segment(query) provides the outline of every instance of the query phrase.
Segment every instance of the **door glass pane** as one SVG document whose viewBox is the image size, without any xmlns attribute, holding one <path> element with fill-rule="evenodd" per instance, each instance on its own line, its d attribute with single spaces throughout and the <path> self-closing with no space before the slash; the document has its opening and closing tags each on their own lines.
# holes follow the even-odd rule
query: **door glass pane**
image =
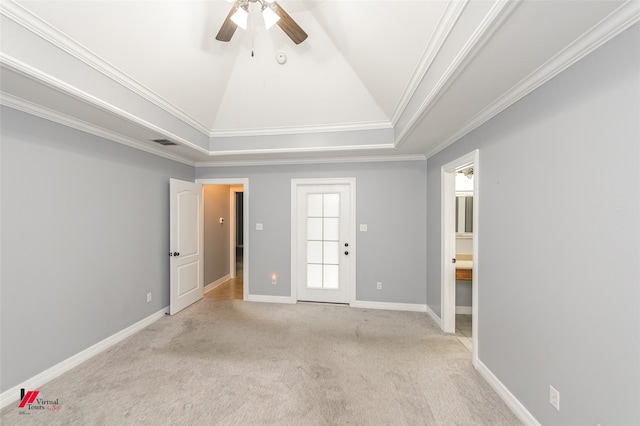
<svg viewBox="0 0 640 426">
<path fill-rule="evenodd" d="M 339 227 L 340 193 L 330 193 L 328 194 L 307 194 L 307 216 L 306 220 L 307 228 L 307 288 L 314 288 L 339 289 L 339 270 L 340 256 Z"/>
<path fill-rule="evenodd" d="M 307 263 L 319 264 L 323 264 L 323 246 L 321 241 L 307 241 Z"/>
<path fill-rule="evenodd" d="M 307 217 L 322 217 L 323 207 L 323 194 L 307 194 Z"/>
<path fill-rule="evenodd" d="M 323 237 L 324 240 L 339 241 L 339 218 L 324 218 Z"/>
<path fill-rule="evenodd" d="M 330 242 L 324 241 L 324 255 L 322 263 L 326 264 L 330 264 L 337 265 L 339 262 L 339 242 Z"/>
<path fill-rule="evenodd" d="M 307 287 L 312 288 L 322 288 L 323 272 L 323 266 L 319 265 L 307 264 Z"/>
<path fill-rule="evenodd" d="M 335 289 L 339 288 L 339 265 L 324 265 L 323 268 L 324 277 L 323 282 L 323 287 L 326 288 Z"/>
<path fill-rule="evenodd" d="M 324 194 L 324 212 L 323 217 L 339 217 L 339 212 L 340 194 Z"/>
<path fill-rule="evenodd" d="M 307 239 L 310 240 L 318 240 L 318 241 L 323 239 L 323 218 L 307 218 Z"/>
</svg>

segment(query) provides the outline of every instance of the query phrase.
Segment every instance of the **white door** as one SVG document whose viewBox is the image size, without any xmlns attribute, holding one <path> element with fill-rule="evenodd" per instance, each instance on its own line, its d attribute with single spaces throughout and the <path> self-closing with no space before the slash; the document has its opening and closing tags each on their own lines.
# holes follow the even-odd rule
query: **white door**
<svg viewBox="0 0 640 426">
<path fill-rule="evenodd" d="M 188 306 L 199 300 L 203 297 L 203 219 L 202 184 L 170 179 L 170 310 L 170 314 L 173 315 Z"/>
<path fill-rule="evenodd" d="M 297 300 L 304 301 L 339 303 L 350 303 L 355 292 L 355 234 L 354 229 L 355 219 L 353 211 L 352 188 L 353 183 L 321 184 L 299 184 L 295 187 L 297 203 L 295 213 L 297 222 L 294 249 L 297 256 L 296 262 Z"/>
</svg>

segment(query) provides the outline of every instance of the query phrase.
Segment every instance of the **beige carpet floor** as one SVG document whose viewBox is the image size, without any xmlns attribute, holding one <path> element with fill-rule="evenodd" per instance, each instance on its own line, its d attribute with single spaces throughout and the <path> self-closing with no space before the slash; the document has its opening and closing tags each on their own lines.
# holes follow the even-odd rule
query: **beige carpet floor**
<svg viewBox="0 0 640 426">
<path fill-rule="evenodd" d="M 514 425 L 521 423 L 472 367 L 469 352 L 455 336 L 443 334 L 427 314 L 359 309 L 342 306 L 315 304 L 282 305 L 204 299 L 175 316 L 164 318 L 40 388 L 41 398 L 58 399 L 59 411 L 40 411 L 26 414 L 14 404 L 2 410 L 0 421 L 3 425 L 37 424 L 56 425 L 194 425 L 198 424 L 243 425 Z"/>
</svg>

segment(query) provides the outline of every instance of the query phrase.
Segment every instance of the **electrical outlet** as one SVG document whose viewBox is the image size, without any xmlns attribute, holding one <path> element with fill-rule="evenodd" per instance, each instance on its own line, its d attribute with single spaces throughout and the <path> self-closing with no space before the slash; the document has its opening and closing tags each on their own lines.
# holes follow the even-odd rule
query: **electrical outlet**
<svg viewBox="0 0 640 426">
<path fill-rule="evenodd" d="M 377 282 L 376 286 L 377 290 L 381 290 L 382 288 L 382 282 Z"/>
<path fill-rule="evenodd" d="M 146 296 L 147 302 L 148 303 L 152 301 L 152 293 L 150 292 L 148 293 L 147 294 L 147 298 Z"/>
<path fill-rule="evenodd" d="M 368 228 L 367 224 L 360 224 L 359 227 L 361 232 L 367 232 Z"/>
<path fill-rule="evenodd" d="M 560 409 L 560 396 L 559 391 L 552 386 L 550 385 L 549 401 L 551 405 L 555 407 L 559 412 Z"/>
</svg>

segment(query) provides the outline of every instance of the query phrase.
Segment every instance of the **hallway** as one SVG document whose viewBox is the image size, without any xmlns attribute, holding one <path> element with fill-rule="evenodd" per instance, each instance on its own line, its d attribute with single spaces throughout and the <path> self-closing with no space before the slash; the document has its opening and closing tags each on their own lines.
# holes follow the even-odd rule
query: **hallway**
<svg viewBox="0 0 640 426">
<path fill-rule="evenodd" d="M 243 258 L 241 250 L 236 259 L 236 278 L 230 279 L 204 294 L 203 298 L 218 300 L 243 300 Z"/>
</svg>

